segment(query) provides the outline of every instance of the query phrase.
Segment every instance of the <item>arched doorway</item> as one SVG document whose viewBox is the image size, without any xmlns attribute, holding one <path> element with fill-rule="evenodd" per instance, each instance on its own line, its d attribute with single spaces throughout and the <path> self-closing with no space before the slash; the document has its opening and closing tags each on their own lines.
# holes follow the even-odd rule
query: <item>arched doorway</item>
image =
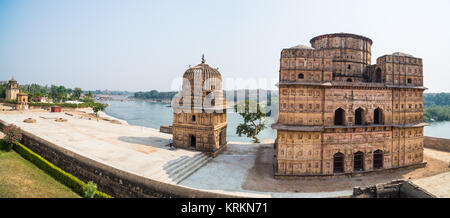
<svg viewBox="0 0 450 218">
<path fill-rule="evenodd" d="M 383 168 L 383 151 L 379 150 L 376 150 L 373 155 L 373 168 L 375 169 L 379 169 Z"/>
<path fill-rule="evenodd" d="M 196 137 L 194 135 L 190 135 L 190 146 L 194 148 L 196 147 Z"/>
<path fill-rule="evenodd" d="M 335 112 L 334 123 L 334 125 L 344 125 L 345 116 L 345 112 L 342 108 L 338 108 Z"/>
<path fill-rule="evenodd" d="M 381 83 L 382 81 L 382 72 L 380 68 L 377 68 L 375 75 L 375 82 L 377 83 Z"/>
<path fill-rule="evenodd" d="M 333 168 L 333 172 L 336 173 L 343 173 L 344 171 L 344 154 L 343 154 L 339 152 L 335 154 L 334 153 Z"/>
<path fill-rule="evenodd" d="M 363 171 L 364 169 L 364 153 L 360 151 L 359 151 L 355 153 L 354 154 L 354 171 Z"/>
<path fill-rule="evenodd" d="M 363 110 L 362 108 L 358 108 L 355 112 L 355 125 L 362 125 L 363 123 Z"/>
<path fill-rule="evenodd" d="M 378 108 L 374 110 L 374 124 L 383 124 L 383 118 L 382 109 Z"/>
</svg>

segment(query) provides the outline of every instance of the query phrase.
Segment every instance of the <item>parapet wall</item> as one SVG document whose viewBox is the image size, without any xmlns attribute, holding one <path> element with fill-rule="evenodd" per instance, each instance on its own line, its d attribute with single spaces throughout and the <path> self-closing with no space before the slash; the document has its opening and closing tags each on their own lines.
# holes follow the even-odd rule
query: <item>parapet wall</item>
<svg viewBox="0 0 450 218">
<path fill-rule="evenodd" d="M 425 136 L 424 139 L 424 147 L 434 149 L 443 151 L 450 152 L 450 139 L 439 138 L 433 137 L 429 137 Z"/>
<path fill-rule="evenodd" d="M 30 133 L 22 129 L 23 135 L 22 143 L 30 149 L 55 165 L 67 172 L 77 177 L 84 182 L 92 181 L 97 184 L 100 190 L 114 197 L 119 197 L 126 198 L 131 197 L 135 198 L 150 197 L 171 197 L 194 198 L 222 198 L 237 197 L 231 195 L 215 193 L 206 191 L 193 189 L 181 186 L 174 185 L 161 182 L 126 172 L 83 156 L 52 143 Z M 0 120 L 0 130 L 7 124 Z"/>
</svg>

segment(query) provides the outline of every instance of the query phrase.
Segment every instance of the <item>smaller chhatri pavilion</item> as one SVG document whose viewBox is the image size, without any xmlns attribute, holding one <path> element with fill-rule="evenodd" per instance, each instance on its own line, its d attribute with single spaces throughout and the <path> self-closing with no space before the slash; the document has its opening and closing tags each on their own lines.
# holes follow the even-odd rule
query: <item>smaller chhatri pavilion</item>
<svg viewBox="0 0 450 218">
<path fill-rule="evenodd" d="M 16 100 L 17 98 L 17 94 L 20 92 L 19 85 L 16 80 L 15 80 L 13 76 L 8 82 L 6 88 L 6 100 Z"/>
<path fill-rule="evenodd" d="M 11 80 L 8 81 L 6 88 L 6 100 L 16 100 L 16 104 L 15 106 L 16 110 L 23 110 L 28 109 L 28 95 L 20 91 L 18 82 L 12 76 Z"/>
<path fill-rule="evenodd" d="M 222 77 L 218 70 L 209 66 L 205 61 L 204 56 L 202 56 L 202 62 L 194 67 L 189 68 L 183 75 L 183 81 L 182 90 L 180 94 L 181 98 L 174 98 L 172 104 L 174 112 L 173 121 L 173 145 L 176 147 L 201 151 L 208 153 L 212 156 L 216 156 L 219 152 L 225 148 L 227 143 L 226 138 L 227 119 L 226 116 L 226 103 L 222 89 Z"/>
</svg>

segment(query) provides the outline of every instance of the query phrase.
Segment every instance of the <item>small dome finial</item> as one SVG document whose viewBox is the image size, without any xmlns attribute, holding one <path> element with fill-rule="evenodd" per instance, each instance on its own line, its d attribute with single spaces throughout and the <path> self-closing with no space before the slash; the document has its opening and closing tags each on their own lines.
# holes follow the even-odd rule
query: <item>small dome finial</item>
<svg viewBox="0 0 450 218">
<path fill-rule="evenodd" d="M 202 54 L 202 62 L 200 63 L 204 64 L 205 62 L 204 54 Z"/>
</svg>

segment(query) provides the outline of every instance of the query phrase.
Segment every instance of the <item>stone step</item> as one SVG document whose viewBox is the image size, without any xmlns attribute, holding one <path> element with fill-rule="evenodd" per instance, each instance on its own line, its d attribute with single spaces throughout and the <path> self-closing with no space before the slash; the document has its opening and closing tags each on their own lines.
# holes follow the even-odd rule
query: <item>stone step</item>
<svg viewBox="0 0 450 218">
<path fill-rule="evenodd" d="M 204 158 L 205 155 L 202 153 L 198 153 L 200 154 L 197 154 L 192 157 L 187 157 L 182 160 L 178 161 L 172 165 L 166 168 L 161 170 L 156 176 L 155 174 L 155 178 L 166 183 L 175 184 L 173 181 L 174 176 L 179 173 L 184 170 L 183 169 L 187 168 L 192 165 L 196 165 L 194 163 L 200 159 Z"/>
<path fill-rule="evenodd" d="M 164 168 L 164 171 L 168 171 L 180 165 L 181 163 L 181 165 L 185 162 L 192 158 L 193 157 L 186 156 L 182 156 L 182 157 L 173 162 L 168 166 Z"/>
<path fill-rule="evenodd" d="M 177 184 L 178 184 L 191 175 L 203 166 L 212 159 L 212 158 L 206 155 L 200 159 L 190 166 L 178 174 L 173 177 L 172 181 L 176 182 L 174 183 Z"/>
<path fill-rule="evenodd" d="M 188 161 L 193 157 L 187 156 L 183 156 L 181 157 L 175 161 L 171 163 L 167 166 L 160 170 L 156 173 L 152 177 L 158 179 L 164 176 L 166 176 L 168 170 L 169 170 L 184 164 L 184 163 Z"/>
<path fill-rule="evenodd" d="M 194 163 L 199 159 L 200 159 L 205 155 L 201 153 L 194 156 L 195 157 L 190 158 L 186 161 L 183 161 L 183 164 L 180 164 L 173 168 L 169 170 L 165 170 L 167 174 L 172 175 L 176 174 L 181 171 L 188 166 L 192 165 Z"/>
</svg>

